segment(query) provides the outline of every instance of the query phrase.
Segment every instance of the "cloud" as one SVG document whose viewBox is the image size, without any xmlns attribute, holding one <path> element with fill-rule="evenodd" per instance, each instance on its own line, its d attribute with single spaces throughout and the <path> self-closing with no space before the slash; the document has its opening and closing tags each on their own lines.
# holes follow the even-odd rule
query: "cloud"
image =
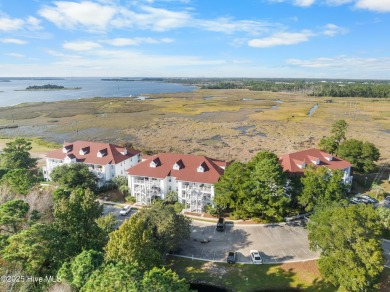
<svg viewBox="0 0 390 292">
<path fill-rule="evenodd" d="M 9 44 L 14 44 L 23 45 L 27 43 L 26 41 L 18 39 L 10 38 L 2 38 L 4 39 L 0 39 L 1 44 L 2 43 Z"/>
<path fill-rule="evenodd" d="M 332 37 L 339 34 L 344 34 L 348 33 L 348 29 L 338 26 L 334 24 L 328 24 L 324 26 L 323 34 L 327 36 Z"/>
<path fill-rule="evenodd" d="M 38 11 L 39 15 L 50 21 L 59 28 L 72 30 L 81 28 L 89 32 L 99 33 L 106 32 L 112 29 L 138 29 L 162 32 L 178 28 L 188 27 L 229 34 L 239 32 L 244 32 L 252 34 L 256 34 L 268 31 L 270 27 L 280 26 L 280 25 L 264 21 L 242 20 L 236 20 L 228 18 L 206 19 L 195 18 L 188 9 L 181 11 L 173 11 L 141 4 L 136 5 L 137 2 L 130 2 L 129 7 L 121 6 L 117 2 L 101 1 L 97 3 L 89 1 L 75 2 L 60 1 L 54 2 L 54 6 L 45 6 Z"/>
<path fill-rule="evenodd" d="M 126 46 L 136 46 L 144 43 L 147 44 L 156 44 L 167 43 L 171 43 L 175 40 L 168 38 L 164 38 L 158 39 L 147 37 L 139 37 L 135 38 L 118 38 L 103 40 L 102 42 L 110 45 L 119 47 Z"/>
<path fill-rule="evenodd" d="M 390 12 L 390 1 L 386 0 L 358 0 L 355 6 L 358 8 L 363 9 L 367 9 L 372 11 L 381 12 Z"/>
<path fill-rule="evenodd" d="M 33 31 L 43 29 L 40 25 L 40 21 L 36 18 L 31 16 L 26 19 L 14 18 L 12 18 L 5 16 L 1 17 L 0 18 L 0 31 L 7 32 L 16 31 L 24 29 L 26 29 L 30 31 Z"/>
<path fill-rule="evenodd" d="M 388 72 L 388 68 L 390 67 L 390 57 L 374 58 L 363 58 L 343 56 L 338 56 L 331 58 L 325 58 L 325 57 L 308 60 L 300 59 L 291 59 L 287 60 L 287 64 L 305 68 L 330 68 L 330 69 L 347 71 L 351 72 L 374 71 L 380 72 L 381 71 Z"/>
<path fill-rule="evenodd" d="M 66 42 L 63 44 L 63 48 L 70 50 L 77 51 L 88 51 L 102 47 L 98 43 L 89 41 L 75 41 L 73 42 Z"/>
<path fill-rule="evenodd" d="M 314 35 L 310 30 L 304 30 L 304 31 L 296 33 L 291 33 L 285 32 L 277 33 L 271 36 L 266 38 L 254 39 L 250 40 L 248 43 L 249 46 L 257 48 L 266 48 L 283 45 L 292 45 L 308 41 L 310 37 Z"/>
<path fill-rule="evenodd" d="M 25 55 L 17 53 L 10 53 L 6 54 L 6 55 L 17 58 L 24 58 L 25 56 Z"/>
<path fill-rule="evenodd" d="M 22 19 L 18 19 L 16 18 L 14 19 L 6 17 L 0 17 L 0 31 L 4 31 L 5 32 L 18 30 L 23 28 L 24 22 Z"/>
<path fill-rule="evenodd" d="M 316 0 L 295 0 L 294 3 L 296 6 L 307 7 L 311 6 L 315 1 Z"/>
<path fill-rule="evenodd" d="M 105 5 L 100 5 L 94 2 L 84 1 L 79 3 L 73 2 L 58 1 L 53 3 L 56 5 L 54 7 L 46 6 L 38 11 L 39 15 L 52 22 L 58 27 L 68 29 L 74 29 L 81 27 L 91 31 L 102 31 L 106 30 L 109 23 L 112 19 L 116 12 L 116 10 L 113 6 Z"/>
</svg>

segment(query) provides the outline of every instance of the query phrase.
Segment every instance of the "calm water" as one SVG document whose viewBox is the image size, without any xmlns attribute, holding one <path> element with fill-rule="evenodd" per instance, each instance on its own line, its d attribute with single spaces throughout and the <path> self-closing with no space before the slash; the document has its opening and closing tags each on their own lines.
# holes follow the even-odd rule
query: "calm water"
<svg viewBox="0 0 390 292">
<path fill-rule="evenodd" d="M 27 102 L 53 101 L 97 97 L 124 97 L 144 95 L 155 93 L 184 92 L 188 92 L 193 91 L 196 87 L 170 83 L 143 81 L 102 81 L 101 78 L 66 78 L 59 80 L 28 80 L 10 79 L 12 82 L 0 82 L 0 106 L 9 106 Z M 17 90 L 22 90 L 29 86 L 38 85 L 44 85 L 46 84 L 52 84 L 66 87 L 67 88 L 82 87 L 78 90 L 41 91 L 14 91 Z"/>
</svg>

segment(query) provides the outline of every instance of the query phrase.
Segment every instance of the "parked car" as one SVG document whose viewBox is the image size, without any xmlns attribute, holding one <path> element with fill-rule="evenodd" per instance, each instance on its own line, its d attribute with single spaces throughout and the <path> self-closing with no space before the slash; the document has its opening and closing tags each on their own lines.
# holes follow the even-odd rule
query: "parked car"
<svg viewBox="0 0 390 292">
<path fill-rule="evenodd" d="M 124 216 L 128 214 L 131 210 L 131 206 L 127 205 L 121 209 L 119 213 Z"/>
<path fill-rule="evenodd" d="M 386 204 L 390 204 L 390 196 L 386 196 L 388 197 L 385 197 L 384 202 Z"/>
<path fill-rule="evenodd" d="M 216 230 L 222 232 L 224 231 L 225 227 L 225 222 L 224 218 L 219 218 L 217 223 Z"/>
<path fill-rule="evenodd" d="M 229 251 L 228 254 L 227 259 L 227 263 L 234 263 L 236 262 L 237 254 L 237 253 L 233 251 Z"/>
<path fill-rule="evenodd" d="M 250 255 L 251 259 L 254 264 L 262 264 L 263 262 L 263 260 L 260 254 L 257 250 L 250 250 Z"/>
<path fill-rule="evenodd" d="M 367 195 L 362 195 L 361 197 L 362 199 L 367 201 L 369 203 L 374 203 L 372 204 L 377 203 L 379 202 L 375 199 Z"/>
<path fill-rule="evenodd" d="M 354 204 L 360 204 L 364 202 L 358 198 L 354 197 L 349 201 Z"/>
</svg>

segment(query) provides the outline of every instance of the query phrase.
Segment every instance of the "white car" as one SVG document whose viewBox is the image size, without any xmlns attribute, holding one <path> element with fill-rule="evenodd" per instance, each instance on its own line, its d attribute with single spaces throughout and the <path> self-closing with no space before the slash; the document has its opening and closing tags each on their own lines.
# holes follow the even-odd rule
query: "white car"
<svg viewBox="0 0 390 292">
<path fill-rule="evenodd" d="M 263 260 L 260 254 L 257 250 L 250 250 L 250 255 L 251 259 L 254 264 L 262 264 L 263 262 Z"/>
<path fill-rule="evenodd" d="M 124 216 L 128 214 L 131 210 L 131 206 L 127 205 L 121 209 L 119 213 Z"/>
</svg>

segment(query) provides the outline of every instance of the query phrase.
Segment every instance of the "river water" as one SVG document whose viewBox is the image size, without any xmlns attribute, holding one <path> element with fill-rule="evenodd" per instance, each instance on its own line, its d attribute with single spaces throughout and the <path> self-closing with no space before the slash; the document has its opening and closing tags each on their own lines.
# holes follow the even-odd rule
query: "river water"
<svg viewBox="0 0 390 292">
<path fill-rule="evenodd" d="M 50 79 L 34 78 L 28 79 L 6 78 L 0 78 L 0 107 L 16 105 L 27 102 L 49 102 L 63 100 L 67 100 L 83 98 L 102 97 L 122 97 L 137 96 L 158 93 L 188 92 L 192 91 L 197 87 L 191 86 L 187 86 L 179 84 L 161 82 L 143 81 L 104 81 L 99 78 L 78 78 Z M 39 85 L 52 84 L 62 86 L 69 88 L 82 87 L 77 90 L 33 91 L 17 91 L 23 90 L 29 86 Z M 3 80 L 8 80 L 11 82 L 1 82 Z"/>
</svg>

